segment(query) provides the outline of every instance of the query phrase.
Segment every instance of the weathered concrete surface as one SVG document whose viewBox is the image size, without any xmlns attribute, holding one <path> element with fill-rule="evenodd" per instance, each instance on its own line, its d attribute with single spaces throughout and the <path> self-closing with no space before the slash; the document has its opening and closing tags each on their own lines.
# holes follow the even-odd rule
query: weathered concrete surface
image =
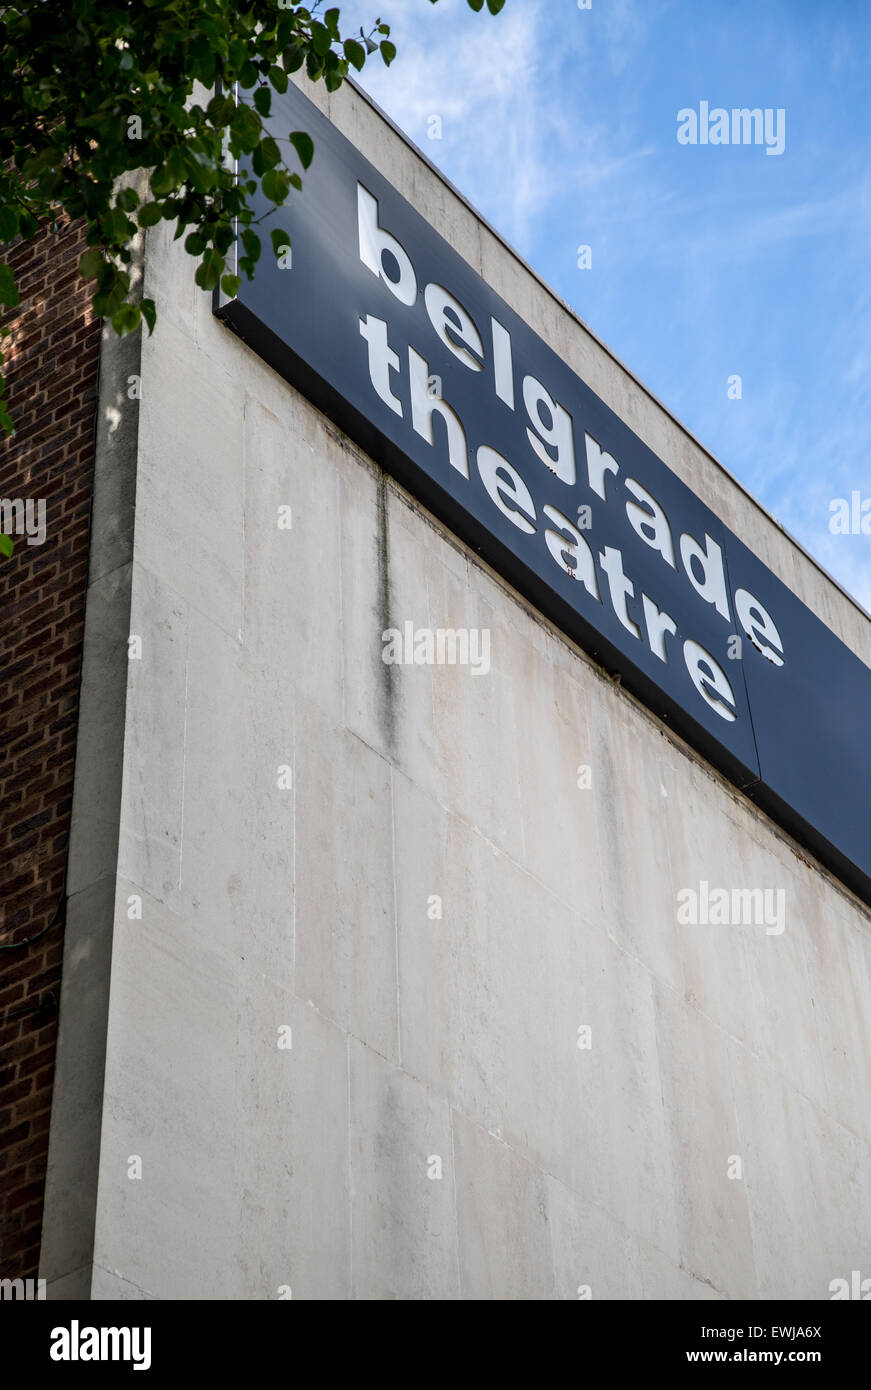
<svg viewBox="0 0 871 1390">
<path fill-rule="evenodd" d="M 141 372 L 141 344 L 138 335 L 120 341 L 107 325 L 102 335 L 84 639 L 72 819 L 66 885 L 67 897 L 59 1029 L 44 1207 L 40 1270 L 51 1297 L 87 1298 L 91 1283 L 103 1099 L 103 1087 L 118 857 L 122 777 L 127 722 L 126 701 L 135 504 L 139 460 L 138 415 L 135 387 Z M 134 294 L 141 294 L 144 263 L 144 235 L 134 240 L 131 279 Z"/>
<path fill-rule="evenodd" d="M 97 1190 L 95 1234 L 65 1242 L 63 1208 L 53 1207 L 52 1291 L 66 1297 L 72 1285 L 96 1298 L 492 1299 L 829 1297 L 829 1282 L 867 1264 L 871 1230 L 871 920 L 848 892 L 430 518 L 213 318 L 208 297 L 193 291 L 189 259 L 157 229 L 148 242 L 147 288 L 158 300 L 159 328 L 143 345 L 130 632 L 142 638 L 142 660 L 130 661 L 126 704 L 102 1111 L 80 1151 Z M 871 625 L 356 93 L 347 89 L 327 102 L 335 121 L 593 387 L 867 661 Z M 493 669 L 483 678 L 462 667 L 385 667 L 380 634 L 411 619 L 417 626 L 489 628 Z M 675 894 L 699 884 L 784 889 L 786 929 L 679 925 Z M 72 1066 L 60 1077 L 55 1120 L 60 1145 L 84 1081 Z M 290 505 L 293 529 L 278 529 L 278 507 Z"/>
</svg>

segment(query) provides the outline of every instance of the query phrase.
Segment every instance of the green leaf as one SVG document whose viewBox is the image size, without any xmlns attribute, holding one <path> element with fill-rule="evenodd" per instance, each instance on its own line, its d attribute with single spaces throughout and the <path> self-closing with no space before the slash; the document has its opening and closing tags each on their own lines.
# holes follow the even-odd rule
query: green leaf
<svg viewBox="0 0 871 1390">
<path fill-rule="evenodd" d="M 311 26 L 311 40 L 314 51 L 319 57 L 325 56 L 331 45 L 331 36 L 328 29 L 322 24 L 315 20 Z"/>
<path fill-rule="evenodd" d="M 483 7 L 484 0 L 468 0 L 468 3 L 471 9 L 476 12 L 480 12 Z"/>
<path fill-rule="evenodd" d="M 41 172 L 37 181 L 40 194 L 48 200 L 53 200 L 60 190 L 64 182 L 63 171 L 56 169 Z"/>
<path fill-rule="evenodd" d="M 259 259 L 261 252 L 261 244 L 259 236 L 251 230 L 246 228 L 242 231 L 241 236 L 247 259 L 253 263 Z"/>
<path fill-rule="evenodd" d="M 380 44 L 380 49 L 385 65 L 389 66 L 395 58 L 397 50 L 394 44 L 388 40 L 383 40 Z"/>
<path fill-rule="evenodd" d="M 211 290 L 217 287 L 224 267 L 223 257 L 212 248 L 208 248 L 195 274 L 195 281 L 202 289 Z"/>
<path fill-rule="evenodd" d="M 156 322 L 156 308 L 153 300 L 149 298 L 145 298 L 141 300 L 140 308 L 142 317 L 145 321 L 149 330 L 149 335 L 153 332 Z"/>
<path fill-rule="evenodd" d="M 0 264 L 0 302 L 11 308 L 18 305 L 20 296 L 15 283 L 15 277 L 10 267 Z"/>
<path fill-rule="evenodd" d="M 261 123 L 258 114 L 251 108 L 241 103 L 237 108 L 230 123 L 231 134 L 235 137 L 243 150 L 247 152 L 254 148 L 261 136 Z"/>
<path fill-rule="evenodd" d="M 190 55 L 189 70 L 192 76 L 196 78 L 205 86 L 209 88 L 214 85 L 216 71 L 217 57 L 212 44 L 204 34 L 200 33 L 196 37 L 190 47 Z"/>
<path fill-rule="evenodd" d="M 140 306 L 124 302 L 112 316 L 111 320 L 113 328 L 119 337 L 127 336 L 139 327 L 141 315 Z"/>
<path fill-rule="evenodd" d="M 270 236 L 274 252 L 277 257 L 290 247 L 291 241 L 289 233 L 282 229 L 276 228 L 271 230 Z"/>
<path fill-rule="evenodd" d="M 0 244 L 12 241 L 18 232 L 18 216 L 15 208 L 8 206 L 0 206 Z"/>
<path fill-rule="evenodd" d="M 127 187 L 120 191 L 116 199 L 116 206 L 120 208 L 125 212 L 135 211 L 139 204 L 139 196 L 133 188 Z"/>
<path fill-rule="evenodd" d="M 235 298 L 238 294 L 241 283 L 241 279 L 238 275 L 228 274 L 222 277 L 220 283 L 222 291 L 230 298 Z"/>
<path fill-rule="evenodd" d="M 225 94 L 212 97 L 206 108 L 206 114 L 209 121 L 219 129 L 228 125 L 235 111 L 236 105 L 232 95 Z"/>
<path fill-rule="evenodd" d="M 60 161 L 61 157 L 51 146 L 41 150 L 38 154 L 25 161 L 21 169 L 22 177 L 28 182 L 37 178 L 40 173 L 47 169 L 52 168 Z M 92 117 L 89 121 L 82 121 L 82 124 L 96 124 Z"/>
<path fill-rule="evenodd" d="M 130 289 L 130 276 L 125 272 L 121 272 L 112 263 L 104 263 L 98 277 L 98 289 L 93 298 L 94 312 L 101 317 L 110 317 L 119 309 Z"/>
<path fill-rule="evenodd" d="M 269 88 L 265 86 L 260 86 L 255 90 L 253 98 L 255 107 L 262 117 L 268 117 L 271 110 L 271 94 Z"/>
<path fill-rule="evenodd" d="M 109 294 L 114 288 L 118 275 L 115 265 L 110 261 L 104 261 L 101 265 L 98 275 L 98 290 L 100 294 Z"/>
<path fill-rule="evenodd" d="M 283 68 L 277 65 L 272 65 L 269 70 L 269 79 L 272 86 L 279 94 L 285 94 L 288 88 L 288 78 L 287 74 Z"/>
<path fill-rule="evenodd" d="M 487 7 L 491 15 L 496 15 L 501 11 L 505 4 L 505 0 L 487 0 Z"/>
<path fill-rule="evenodd" d="M 285 49 L 282 55 L 282 60 L 286 73 L 294 73 L 300 69 L 306 56 L 304 46 L 299 43 L 293 43 Z"/>
<path fill-rule="evenodd" d="M 304 132 L 297 131 L 290 133 L 289 138 L 299 157 L 304 169 L 308 169 L 312 162 L 314 151 L 314 145 L 310 136 Z"/>
<path fill-rule="evenodd" d="M 262 184 L 262 189 L 265 197 L 271 202 L 277 204 L 282 204 L 289 195 L 290 187 L 289 177 L 285 170 L 273 169 L 268 171 L 263 175 Z"/>
<path fill-rule="evenodd" d="M 145 228 L 156 225 L 161 219 L 163 212 L 162 204 L 155 202 L 149 202 L 140 208 L 138 214 L 138 222 L 140 227 Z"/>
<path fill-rule="evenodd" d="M 0 533 L 0 553 L 8 558 L 12 556 L 14 548 L 14 544 L 12 538 L 8 535 L 4 533 Z"/>
<path fill-rule="evenodd" d="M 159 196 L 164 196 L 172 191 L 177 184 L 169 167 L 166 164 L 155 169 L 151 177 L 151 188 L 153 193 Z"/>
<path fill-rule="evenodd" d="M 233 229 L 228 222 L 223 222 L 213 229 L 213 243 L 218 251 L 225 256 L 235 239 L 235 234 Z"/>
<path fill-rule="evenodd" d="M 261 142 L 259 149 L 261 160 L 264 170 L 275 168 L 281 161 L 281 154 L 278 146 L 275 140 L 271 136 L 266 136 Z"/>
<path fill-rule="evenodd" d="M 352 39 L 344 41 L 343 48 L 346 57 L 356 70 L 360 70 L 364 67 L 366 55 L 364 47 L 360 43 Z"/>
<path fill-rule="evenodd" d="M 89 279 L 98 276 L 104 264 L 103 254 L 98 248 L 94 247 L 86 251 L 81 257 L 79 263 L 79 271 L 82 276 Z"/>
<path fill-rule="evenodd" d="M 101 226 L 104 237 L 108 242 L 118 246 L 126 244 L 135 230 L 124 212 L 119 207 L 113 207 L 108 210 L 101 222 Z"/>
</svg>

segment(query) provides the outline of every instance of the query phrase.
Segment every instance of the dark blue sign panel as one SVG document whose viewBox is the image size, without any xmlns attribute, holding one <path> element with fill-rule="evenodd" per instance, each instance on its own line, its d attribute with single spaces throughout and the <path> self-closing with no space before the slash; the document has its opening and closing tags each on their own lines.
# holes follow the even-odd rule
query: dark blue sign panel
<svg viewBox="0 0 871 1390">
<path fill-rule="evenodd" d="M 871 702 L 871 671 L 827 629 L 497 295 L 298 90 L 291 88 L 285 97 L 273 96 L 272 132 L 278 139 L 301 127 L 313 135 L 316 154 L 302 193 L 279 216 L 292 235 L 292 253 L 283 269 L 267 254 L 235 300 L 216 304 L 217 315 L 547 615 L 871 902 L 871 742 L 862 738 L 863 717 Z"/>
</svg>

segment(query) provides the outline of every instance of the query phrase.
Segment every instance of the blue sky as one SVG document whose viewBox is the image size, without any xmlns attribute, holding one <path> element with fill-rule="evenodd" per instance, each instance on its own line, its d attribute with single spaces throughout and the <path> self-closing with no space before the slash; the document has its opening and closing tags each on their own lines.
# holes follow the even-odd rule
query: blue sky
<svg viewBox="0 0 871 1390">
<path fill-rule="evenodd" d="M 379 16 L 390 23 L 399 54 L 390 69 L 371 59 L 360 78 L 372 96 L 623 361 L 850 593 L 871 610 L 871 536 L 830 533 L 831 499 L 871 493 L 871 4 L 856 0 L 596 0 L 584 11 L 572 0 L 509 0 L 498 18 L 472 14 L 464 0 L 355 0 L 341 6 L 344 31 Z M 680 145 L 676 114 L 703 101 L 714 107 L 785 108 L 785 152 L 769 156 L 762 145 Z M 726 395 L 731 374 L 742 377 L 742 399 Z M 591 246 L 592 267 L 578 269 L 580 245 Z M 442 139 L 427 138 L 432 115 L 442 119 Z"/>
</svg>

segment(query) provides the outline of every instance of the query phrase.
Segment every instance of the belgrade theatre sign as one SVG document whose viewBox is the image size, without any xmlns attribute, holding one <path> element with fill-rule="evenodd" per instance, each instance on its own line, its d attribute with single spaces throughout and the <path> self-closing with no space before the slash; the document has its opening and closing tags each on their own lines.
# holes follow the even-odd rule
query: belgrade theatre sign
<svg viewBox="0 0 871 1390">
<path fill-rule="evenodd" d="M 285 97 L 274 94 L 270 132 L 281 137 L 301 126 L 315 138 L 315 157 L 302 194 L 281 214 L 293 237 L 291 269 L 266 258 L 235 300 L 215 300 L 216 314 L 540 609 L 865 898 L 871 902 L 871 745 L 863 728 L 871 702 L 871 672 L 672 472 L 494 292 L 300 92 L 291 87 Z"/>
</svg>

